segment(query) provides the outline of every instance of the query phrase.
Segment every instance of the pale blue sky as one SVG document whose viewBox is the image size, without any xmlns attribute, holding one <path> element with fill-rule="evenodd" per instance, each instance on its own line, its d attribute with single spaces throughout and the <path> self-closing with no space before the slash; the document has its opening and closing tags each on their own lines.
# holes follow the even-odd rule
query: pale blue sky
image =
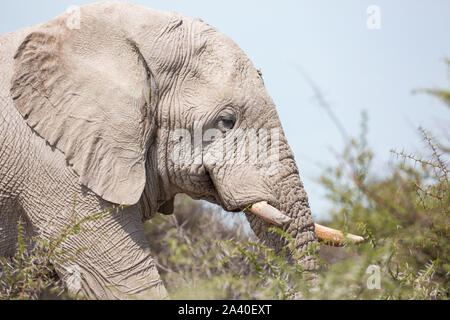
<svg viewBox="0 0 450 320">
<path fill-rule="evenodd" d="M 392 158 L 389 152 L 391 148 L 417 150 L 421 145 L 415 129 L 420 125 L 443 132 L 448 129 L 449 114 L 444 106 L 435 99 L 424 95 L 412 95 L 411 90 L 423 87 L 448 87 L 448 80 L 443 58 L 450 57 L 450 1 L 409 1 L 393 0 L 375 1 L 353 0 L 278 1 L 236 0 L 221 1 L 203 0 L 149 0 L 134 2 L 158 9 L 179 12 L 189 16 L 199 17 L 229 36 L 246 52 L 256 66 L 262 70 L 267 88 L 276 103 L 281 120 L 295 155 L 308 192 L 314 217 L 325 217 L 327 209 L 327 203 L 323 196 L 323 191 L 315 181 L 323 171 L 321 166 L 337 163 L 329 147 L 341 151 L 343 144 L 339 132 L 314 99 L 314 92 L 299 72 L 296 66 L 304 70 L 322 90 L 327 100 L 351 136 L 359 134 L 360 117 L 362 110 L 367 110 L 369 117 L 369 141 L 377 154 L 376 158 L 380 171 L 386 167 L 382 164 Z M 48 20 L 64 11 L 70 6 L 83 4 L 93 1 L 57 0 L 18 0 L 12 1 L 0 0 L 0 34 Z M 381 8 L 381 30 L 369 30 L 366 26 L 366 9 L 371 3 Z"/>
</svg>

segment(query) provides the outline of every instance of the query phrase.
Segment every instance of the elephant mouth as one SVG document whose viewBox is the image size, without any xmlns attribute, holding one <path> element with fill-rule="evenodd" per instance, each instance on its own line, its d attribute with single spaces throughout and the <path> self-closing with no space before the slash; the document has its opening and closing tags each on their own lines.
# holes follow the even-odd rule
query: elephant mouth
<svg viewBox="0 0 450 320">
<path fill-rule="evenodd" d="M 189 177 L 192 182 L 201 183 L 207 183 L 212 184 L 211 178 L 210 178 L 208 174 L 204 175 L 190 175 Z"/>
<path fill-rule="evenodd" d="M 231 205 L 223 199 L 212 176 L 209 171 L 206 171 L 206 176 L 211 182 L 215 189 L 214 197 L 216 198 L 216 203 L 221 205 L 226 210 L 230 212 L 241 212 L 253 214 L 267 223 L 278 227 L 282 227 L 288 225 L 293 222 L 293 219 L 286 215 L 263 199 L 259 199 L 250 203 L 244 204 L 234 203 Z M 360 243 L 365 241 L 363 237 L 351 234 L 345 234 L 341 231 L 337 230 L 315 223 L 314 225 L 317 238 L 320 242 L 333 246 L 343 246 L 349 243 Z"/>
<path fill-rule="evenodd" d="M 268 223 L 278 227 L 282 227 L 293 222 L 293 219 L 287 216 L 277 209 L 264 201 L 247 206 L 243 211 L 253 214 Z M 361 243 L 365 241 L 363 237 L 351 234 L 345 234 L 341 231 L 320 225 L 316 223 L 315 226 L 315 232 L 319 242 L 333 246 L 343 246 L 347 243 Z"/>
</svg>

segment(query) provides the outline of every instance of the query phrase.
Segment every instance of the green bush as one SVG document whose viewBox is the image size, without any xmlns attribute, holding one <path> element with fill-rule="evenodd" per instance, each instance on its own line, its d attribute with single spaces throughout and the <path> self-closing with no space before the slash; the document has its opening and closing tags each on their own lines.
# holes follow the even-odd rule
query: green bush
<svg viewBox="0 0 450 320">
<path fill-rule="evenodd" d="M 272 250 L 259 243 L 246 226 L 243 215 L 222 212 L 218 209 L 202 203 L 193 201 L 186 197 L 178 197 L 176 203 L 176 213 L 171 217 L 159 216 L 147 224 L 147 232 L 152 250 L 162 277 L 172 298 L 179 299 L 286 299 L 295 296 L 303 286 L 299 286 L 308 276 L 304 275 L 301 267 L 290 264 L 284 256 L 287 252 L 277 255 Z M 295 246 L 291 238 L 290 245 Z"/>
<path fill-rule="evenodd" d="M 431 155 L 429 158 L 393 151 L 393 154 L 402 159 L 383 174 L 373 174 L 371 163 L 373 155 L 368 149 L 364 138 L 352 141 L 350 145 L 340 157 L 340 165 L 327 170 L 320 181 L 328 190 L 328 197 L 333 204 L 330 225 L 351 233 L 362 233 L 367 240 L 366 244 L 348 248 L 357 258 L 345 261 L 331 268 L 324 276 L 324 280 L 335 277 L 342 279 L 351 274 L 355 275 L 355 279 L 349 279 L 342 284 L 351 289 L 333 298 L 427 299 L 448 298 L 449 254 L 449 209 L 450 199 L 448 175 L 448 168 L 445 159 L 447 151 L 443 150 L 425 130 L 420 129 Z M 363 283 L 357 283 L 362 278 L 369 265 L 377 266 L 380 273 L 381 286 L 380 290 L 367 290 Z"/>
</svg>

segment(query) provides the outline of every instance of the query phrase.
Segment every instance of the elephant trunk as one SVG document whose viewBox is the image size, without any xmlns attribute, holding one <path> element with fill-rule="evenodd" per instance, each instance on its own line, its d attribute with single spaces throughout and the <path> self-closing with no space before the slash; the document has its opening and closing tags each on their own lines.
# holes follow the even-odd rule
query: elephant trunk
<svg viewBox="0 0 450 320">
<path fill-rule="evenodd" d="M 305 270 L 312 270 L 316 269 L 316 262 L 313 256 L 308 253 L 310 246 L 318 242 L 315 232 L 313 219 L 312 218 L 307 195 L 304 189 L 303 184 L 297 172 L 296 166 L 293 160 L 286 160 L 290 163 L 285 163 L 283 167 L 293 168 L 286 178 L 280 180 L 273 188 L 277 203 L 270 203 L 270 205 L 277 209 L 283 214 L 289 218 L 289 222 L 281 228 L 292 237 L 299 262 Z M 282 248 L 288 245 L 287 240 L 275 232 L 268 231 L 272 226 L 267 221 L 247 211 L 246 214 L 247 218 L 253 230 L 259 239 L 279 253 Z"/>
</svg>

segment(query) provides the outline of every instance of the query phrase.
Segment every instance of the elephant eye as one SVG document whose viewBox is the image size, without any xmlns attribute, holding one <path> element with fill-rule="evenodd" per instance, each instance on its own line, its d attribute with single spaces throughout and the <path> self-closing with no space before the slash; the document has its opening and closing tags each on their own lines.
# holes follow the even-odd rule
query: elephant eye
<svg viewBox="0 0 450 320">
<path fill-rule="evenodd" d="M 236 120 L 234 116 L 235 115 L 228 115 L 226 116 L 221 116 L 218 120 L 217 125 L 218 129 L 224 132 L 231 130 L 234 128 Z"/>
</svg>

